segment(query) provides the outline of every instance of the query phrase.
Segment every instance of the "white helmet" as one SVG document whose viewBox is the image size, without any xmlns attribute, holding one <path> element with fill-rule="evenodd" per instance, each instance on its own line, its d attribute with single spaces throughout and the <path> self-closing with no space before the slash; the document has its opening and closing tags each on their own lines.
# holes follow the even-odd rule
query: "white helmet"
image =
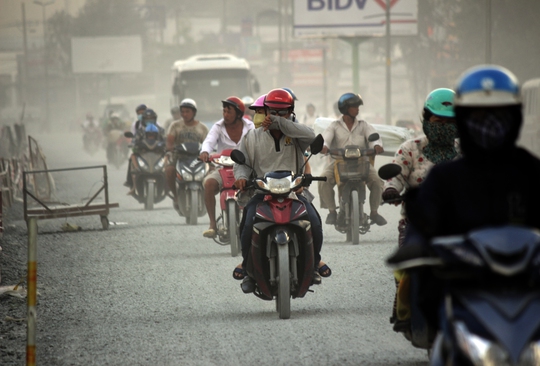
<svg viewBox="0 0 540 366">
<path fill-rule="evenodd" d="M 246 108 L 248 108 L 255 102 L 253 98 L 250 96 L 245 96 L 241 99 L 244 104 Z"/>
<path fill-rule="evenodd" d="M 195 101 L 193 99 L 189 98 L 186 98 L 182 100 L 179 106 L 180 108 L 185 107 L 186 107 L 193 109 L 196 113 L 197 109 L 197 105 Z"/>
</svg>

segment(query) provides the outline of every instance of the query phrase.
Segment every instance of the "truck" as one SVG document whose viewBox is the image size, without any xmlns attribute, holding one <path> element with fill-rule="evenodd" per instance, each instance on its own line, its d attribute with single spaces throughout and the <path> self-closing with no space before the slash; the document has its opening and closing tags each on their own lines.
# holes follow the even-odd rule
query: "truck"
<svg viewBox="0 0 540 366">
<path fill-rule="evenodd" d="M 249 63 L 245 59 L 237 57 L 231 54 L 205 54 L 203 55 L 195 55 L 184 60 L 176 60 L 172 67 L 172 101 L 171 106 L 178 106 L 183 98 L 190 98 L 196 101 L 198 109 L 196 118 L 209 126 L 222 118 L 222 106 L 221 101 L 230 96 L 236 96 L 240 98 L 247 96 L 256 98 L 260 88 L 259 83 L 251 71 Z"/>
</svg>

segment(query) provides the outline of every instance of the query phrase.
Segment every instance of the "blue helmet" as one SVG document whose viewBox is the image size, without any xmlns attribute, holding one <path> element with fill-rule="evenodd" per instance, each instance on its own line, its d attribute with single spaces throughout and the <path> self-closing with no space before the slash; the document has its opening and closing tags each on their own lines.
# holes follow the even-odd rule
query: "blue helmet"
<svg viewBox="0 0 540 366">
<path fill-rule="evenodd" d="M 148 124 L 145 129 L 145 133 L 159 133 L 159 131 L 158 127 L 154 124 Z"/>
<path fill-rule="evenodd" d="M 517 105 L 521 105 L 521 98 L 519 84 L 517 79 L 513 73 L 505 68 L 494 65 L 481 65 L 469 69 L 462 74 L 458 80 L 455 90 L 456 94 L 454 101 L 456 107 L 499 107 Z"/>
<path fill-rule="evenodd" d="M 281 88 L 286 91 L 292 96 L 294 101 L 298 101 L 298 99 L 295 94 L 292 90 L 293 89 L 287 88 Z"/>
</svg>

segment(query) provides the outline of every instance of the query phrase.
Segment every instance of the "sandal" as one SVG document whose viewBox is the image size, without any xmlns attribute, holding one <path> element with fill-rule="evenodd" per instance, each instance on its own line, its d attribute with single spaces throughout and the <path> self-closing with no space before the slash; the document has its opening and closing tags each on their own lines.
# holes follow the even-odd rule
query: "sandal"
<svg viewBox="0 0 540 366">
<path fill-rule="evenodd" d="M 318 269 L 318 273 L 323 277 L 327 277 L 331 276 L 332 272 L 332 271 L 327 264 L 322 264 L 324 265 L 319 268 Z"/>
<path fill-rule="evenodd" d="M 212 238 L 212 239 L 216 237 L 217 235 L 217 233 L 215 229 L 210 228 L 210 229 L 207 230 L 203 232 L 203 236 L 207 238 Z"/>
<path fill-rule="evenodd" d="M 243 268 L 236 267 L 233 271 L 233 278 L 237 280 L 242 280 L 245 278 L 246 274 Z"/>
</svg>

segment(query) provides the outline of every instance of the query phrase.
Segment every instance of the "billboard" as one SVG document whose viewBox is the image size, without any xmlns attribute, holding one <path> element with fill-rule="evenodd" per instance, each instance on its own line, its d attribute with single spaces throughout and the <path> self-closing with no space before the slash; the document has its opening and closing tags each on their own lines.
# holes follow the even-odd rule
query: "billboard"
<svg viewBox="0 0 540 366">
<path fill-rule="evenodd" d="M 140 36 L 125 36 L 121 37 L 87 37 L 71 38 L 72 54 L 72 73 L 138 73 L 142 72 L 142 45 Z"/>
<path fill-rule="evenodd" d="M 294 23 L 293 28 L 295 37 L 327 37 L 350 36 L 384 36 L 386 32 L 386 0 L 294 0 Z M 417 35 L 417 0 L 390 0 L 391 30 L 391 35 Z"/>
</svg>

